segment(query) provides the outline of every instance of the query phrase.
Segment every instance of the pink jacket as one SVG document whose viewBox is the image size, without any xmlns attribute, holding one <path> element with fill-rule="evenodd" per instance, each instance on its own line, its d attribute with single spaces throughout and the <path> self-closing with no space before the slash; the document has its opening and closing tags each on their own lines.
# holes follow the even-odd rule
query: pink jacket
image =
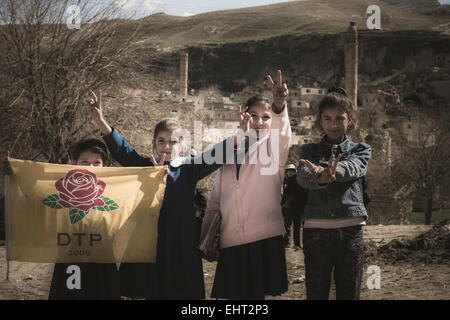
<svg viewBox="0 0 450 320">
<path fill-rule="evenodd" d="M 290 145 L 291 130 L 286 106 L 280 114 L 272 112 L 271 134 L 251 145 L 245 157 L 245 161 L 240 168 L 238 181 L 236 164 L 226 164 L 218 171 L 215 183 L 209 199 L 202 227 L 202 235 L 208 230 L 214 212 L 220 211 L 222 215 L 220 234 L 220 247 L 225 248 L 253 242 L 284 234 L 285 230 L 280 203 L 283 178 Z M 238 152 L 245 152 L 242 147 Z"/>
</svg>

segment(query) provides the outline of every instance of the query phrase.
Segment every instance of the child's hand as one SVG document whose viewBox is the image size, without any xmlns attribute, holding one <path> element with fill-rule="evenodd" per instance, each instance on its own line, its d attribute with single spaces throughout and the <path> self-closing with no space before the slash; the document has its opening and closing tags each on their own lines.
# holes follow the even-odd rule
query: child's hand
<svg viewBox="0 0 450 320">
<path fill-rule="evenodd" d="M 8 175 L 8 176 L 12 175 L 12 170 L 9 162 L 7 158 L 5 158 L 2 164 L 2 171 L 3 175 Z"/>
<path fill-rule="evenodd" d="M 93 98 L 89 101 L 89 105 L 91 113 L 92 119 L 97 123 L 98 123 L 104 120 L 102 112 L 102 92 L 100 89 L 98 98 L 95 93 L 91 89 L 90 93 L 92 97 Z"/>
<path fill-rule="evenodd" d="M 163 155 L 160 160 L 160 162 L 157 162 L 153 155 L 151 155 L 152 163 L 153 161 L 154 166 L 158 167 L 160 166 L 164 166 L 164 163 L 166 159 L 166 155 L 164 152 Z M 166 174 L 168 175 L 170 173 L 168 168 L 167 167 Z"/>
<path fill-rule="evenodd" d="M 102 108 L 102 92 L 100 89 L 98 98 L 92 90 L 91 89 L 90 93 L 92 97 L 88 104 L 90 109 L 92 118 L 96 123 L 99 128 L 104 135 L 109 135 L 112 131 L 112 129 L 103 117 Z"/>
<path fill-rule="evenodd" d="M 247 105 L 243 111 L 240 105 L 239 107 L 239 121 L 240 127 L 244 132 L 244 133 L 249 131 L 252 125 L 253 121 L 252 117 L 251 116 L 247 111 L 248 110 L 248 106 Z"/>
<path fill-rule="evenodd" d="M 278 82 L 276 85 L 270 75 L 267 76 L 268 81 L 272 88 L 273 98 L 273 102 L 277 109 L 276 111 L 280 112 L 282 111 L 287 99 L 289 92 L 287 86 L 287 84 L 282 82 L 282 77 L 281 70 L 277 70 L 277 76 Z"/>
<path fill-rule="evenodd" d="M 316 181 L 317 183 L 318 177 L 318 176 L 326 169 L 322 167 L 317 165 L 312 164 L 310 161 L 304 159 L 300 159 L 300 162 L 308 167 L 308 168 L 310 172 L 311 176 L 309 180 L 311 182 Z"/>
<path fill-rule="evenodd" d="M 338 163 L 342 155 L 343 154 L 339 154 L 336 159 L 334 159 L 334 155 L 331 156 L 328 163 L 328 167 L 323 170 L 318 176 L 317 181 L 320 184 L 327 184 L 332 182 L 336 180 L 336 176 L 335 175 L 337 168 Z"/>
<path fill-rule="evenodd" d="M 158 163 L 152 154 L 151 157 L 154 167 L 155 166 L 163 166 L 166 158 L 166 154 L 164 152 L 163 155 L 160 160 Z"/>
</svg>

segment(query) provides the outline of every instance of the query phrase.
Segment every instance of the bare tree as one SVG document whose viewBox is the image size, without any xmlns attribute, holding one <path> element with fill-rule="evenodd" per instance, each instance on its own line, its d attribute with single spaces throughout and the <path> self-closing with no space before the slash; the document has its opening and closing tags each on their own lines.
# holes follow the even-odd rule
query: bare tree
<svg viewBox="0 0 450 320">
<path fill-rule="evenodd" d="M 396 152 L 396 161 L 393 170 L 393 181 L 402 186 L 403 193 L 408 194 L 413 197 L 419 193 L 425 201 L 425 224 L 431 224 L 432 212 L 436 192 L 440 189 L 439 187 L 448 182 L 449 178 L 450 154 L 450 130 L 448 124 L 449 117 L 444 110 L 423 110 L 411 109 L 407 111 L 409 115 L 409 119 L 404 119 L 403 126 L 404 130 L 407 134 L 400 140 Z"/>
<path fill-rule="evenodd" d="M 131 41 L 135 32 L 126 38 L 117 36 L 117 32 L 127 21 L 120 18 L 120 10 L 113 2 L 80 0 L 76 1 L 60 0 L 1 0 L 0 5 L 0 93 L 0 111 L 2 115 L 0 125 L 1 143 L 6 150 L 12 150 L 11 156 L 32 159 L 43 158 L 54 163 L 66 163 L 69 157 L 68 152 L 70 145 L 87 134 L 86 127 L 88 120 L 85 104 L 89 89 L 104 88 L 113 80 L 123 75 L 125 57 L 130 54 Z M 80 29 L 68 28 L 76 25 L 77 19 L 81 19 Z"/>
</svg>

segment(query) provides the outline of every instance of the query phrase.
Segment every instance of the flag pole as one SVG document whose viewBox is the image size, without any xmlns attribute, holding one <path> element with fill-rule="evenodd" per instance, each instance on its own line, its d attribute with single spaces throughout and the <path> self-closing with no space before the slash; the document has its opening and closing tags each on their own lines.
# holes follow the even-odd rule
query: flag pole
<svg viewBox="0 0 450 320">
<path fill-rule="evenodd" d="M 9 281 L 10 261 L 10 240 L 9 242 L 10 227 L 9 222 L 10 224 L 10 201 L 9 182 L 9 178 L 10 178 L 8 174 L 6 174 L 5 177 L 5 228 L 6 250 L 6 259 L 7 265 L 6 280 Z M 9 160 L 9 150 L 8 152 L 8 162 Z"/>
</svg>

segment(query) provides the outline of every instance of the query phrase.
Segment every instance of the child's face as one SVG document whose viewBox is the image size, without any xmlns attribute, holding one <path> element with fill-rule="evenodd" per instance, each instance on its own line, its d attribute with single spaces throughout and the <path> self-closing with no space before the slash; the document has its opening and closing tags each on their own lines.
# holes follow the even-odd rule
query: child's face
<svg viewBox="0 0 450 320">
<path fill-rule="evenodd" d="M 171 161 L 178 157 L 181 150 L 179 140 L 172 136 L 173 131 L 164 130 L 159 132 L 154 142 L 155 149 L 157 154 L 159 158 L 162 158 L 163 154 L 167 155 L 166 156 L 166 161 Z"/>
<path fill-rule="evenodd" d="M 92 166 L 103 167 L 103 161 L 101 155 L 97 153 L 94 153 L 88 150 L 87 150 L 83 152 L 82 152 L 78 158 L 76 162 L 76 165 L 87 166 Z"/>
<path fill-rule="evenodd" d="M 257 130 L 256 131 L 258 139 L 264 136 L 269 132 L 271 125 L 271 120 L 270 106 L 265 102 L 260 102 L 250 107 L 248 112 L 251 116 L 253 121 L 251 129 Z"/>
<path fill-rule="evenodd" d="M 320 123 L 326 135 L 332 140 L 338 140 L 342 138 L 346 134 L 348 126 L 351 122 L 348 117 L 348 114 L 344 111 L 338 108 L 329 108 L 322 111 L 321 119 Z"/>
</svg>

